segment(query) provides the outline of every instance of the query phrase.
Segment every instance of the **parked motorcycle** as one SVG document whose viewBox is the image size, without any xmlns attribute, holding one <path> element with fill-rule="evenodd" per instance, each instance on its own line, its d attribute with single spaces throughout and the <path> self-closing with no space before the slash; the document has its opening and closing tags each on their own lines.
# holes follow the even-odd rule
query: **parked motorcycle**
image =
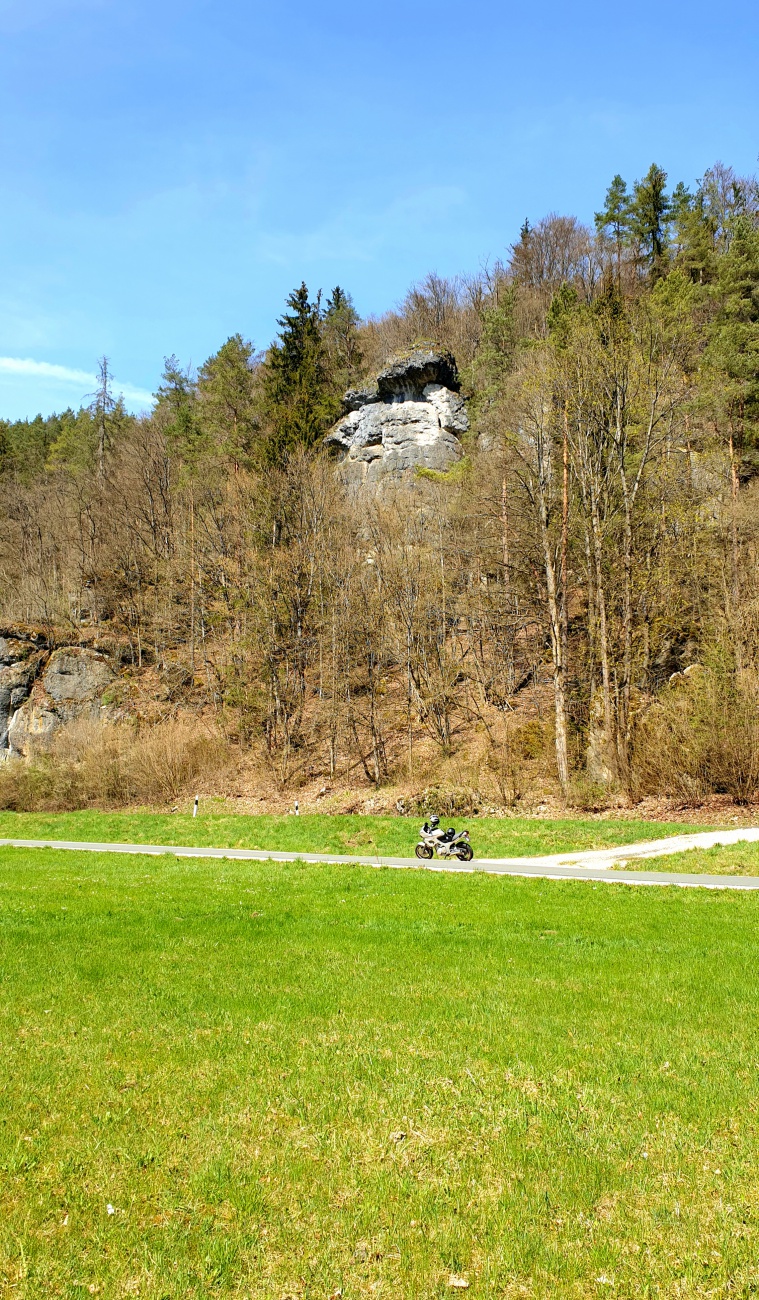
<svg viewBox="0 0 759 1300">
<path fill-rule="evenodd" d="M 469 840 L 469 834 L 467 830 L 457 832 L 454 828 L 441 829 L 438 816 L 432 816 L 429 823 L 425 822 L 420 831 L 419 840 L 415 847 L 416 858 L 427 860 L 432 859 L 435 854 L 442 858 L 455 858 L 462 861 L 470 861 L 474 855 Z"/>
</svg>

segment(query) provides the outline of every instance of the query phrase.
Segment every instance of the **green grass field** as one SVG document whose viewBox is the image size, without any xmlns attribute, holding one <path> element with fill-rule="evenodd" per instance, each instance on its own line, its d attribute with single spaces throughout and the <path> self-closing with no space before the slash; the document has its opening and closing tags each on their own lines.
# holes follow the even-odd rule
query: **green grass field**
<svg viewBox="0 0 759 1300">
<path fill-rule="evenodd" d="M 0 1294 L 12 1297 L 233 1297 L 326 1300 L 330 1297 L 441 1297 L 461 1292 L 492 1297 L 750 1297 L 759 1292 L 759 896 L 338 867 L 134 858 L 0 849 Z"/>
<path fill-rule="evenodd" d="M 412 856 L 422 818 L 387 816 L 313 814 L 299 816 L 204 814 L 194 819 L 188 814 L 108 813 L 87 811 L 61 814 L 0 813 L 0 838 L 50 839 L 176 845 L 193 845 L 367 855 Z M 588 818 L 557 820 L 529 818 L 456 818 L 456 825 L 468 825 L 476 857 L 536 855 L 615 846 L 703 829 L 697 826 L 629 820 L 609 821 Z"/>
<path fill-rule="evenodd" d="M 703 849 L 696 849 L 659 858 L 639 861 L 631 860 L 627 869 L 636 870 L 668 871 L 699 874 L 759 876 L 759 843 L 753 842 Z"/>
</svg>

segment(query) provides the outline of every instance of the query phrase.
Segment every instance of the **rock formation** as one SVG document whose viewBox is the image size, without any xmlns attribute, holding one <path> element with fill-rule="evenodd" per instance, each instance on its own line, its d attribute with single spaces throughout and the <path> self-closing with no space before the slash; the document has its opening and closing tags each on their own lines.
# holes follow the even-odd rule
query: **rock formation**
<svg viewBox="0 0 759 1300">
<path fill-rule="evenodd" d="M 82 718 L 98 719 L 103 713 L 102 696 L 114 675 L 106 656 L 95 649 L 80 647 L 63 648 L 51 651 L 39 633 L 0 636 L 0 757 L 30 754 L 48 747 L 57 730 L 67 723 Z"/>
<path fill-rule="evenodd" d="M 9 725 L 16 713 L 28 697 L 33 683 L 38 673 L 43 653 L 38 646 L 36 637 L 0 636 L 0 753 L 9 750 Z"/>
<path fill-rule="evenodd" d="M 344 414 L 325 439 L 325 444 L 338 458 L 347 481 L 352 485 L 379 485 L 388 481 L 397 481 L 418 468 L 440 471 L 448 471 L 464 455 L 460 436 L 468 431 L 469 423 L 464 399 L 459 394 L 459 383 L 455 360 L 451 355 L 430 350 L 416 350 L 406 357 L 397 359 L 379 374 L 374 386 L 346 392 L 343 403 Z"/>
</svg>

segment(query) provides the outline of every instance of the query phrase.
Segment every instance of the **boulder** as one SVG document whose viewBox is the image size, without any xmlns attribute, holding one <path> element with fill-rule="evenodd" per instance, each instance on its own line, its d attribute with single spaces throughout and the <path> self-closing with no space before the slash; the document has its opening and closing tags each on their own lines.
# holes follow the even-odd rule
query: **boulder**
<svg viewBox="0 0 759 1300">
<path fill-rule="evenodd" d="M 374 385 L 347 391 L 343 401 L 343 416 L 326 437 L 325 445 L 339 460 L 347 481 L 353 485 L 378 485 L 384 481 L 396 481 L 418 469 L 446 472 L 464 456 L 460 436 L 469 430 L 469 422 L 464 399 L 459 394 L 459 381 L 454 358 L 449 354 L 428 350 L 417 350 L 406 357 L 397 359 L 378 375 Z"/>
<path fill-rule="evenodd" d="M 377 377 L 376 386 L 380 400 L 386 401 L 419 399 L 428 385 L 433 384 L 444 387 L 455 393 L 459 392 L 460 384 L 455 359 L 448 353 L 419 349 L 404 357 L 393 360 Z"/>
<path fill-rule="evenodd" d="M 45 691 L 58 706 L 72 708 L 84 703 L 91 705 L 102 694 L 113 678 L 113 673 L 104 655 L 97 651 L 84 648 L 68 648 L 54 651 L 41 678 Z"/>
</svg>

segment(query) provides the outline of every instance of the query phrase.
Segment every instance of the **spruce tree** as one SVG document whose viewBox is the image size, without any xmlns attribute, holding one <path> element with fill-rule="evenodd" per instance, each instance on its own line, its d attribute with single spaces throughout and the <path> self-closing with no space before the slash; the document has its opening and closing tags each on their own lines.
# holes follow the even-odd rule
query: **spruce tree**
<svg viewBox="0 0 759 1300">
<path fill-rule="evenodd" d="M 90 408 L 97 430 L 97 456 L 98 474 L 101 479 L 105 476 L 105 461 L 113 441 L 112 419 L 117 404 L 112 392 L 112 376 L 108 358 L 104 356 L 98 360 L 98 386 L 92 397 Z"/>
<path fill-rule="evenodd" d="M 47 470 L 61 469 L 74 476 L 86 476 L 94 471 L 98 462 L 101 429 L 92 408 L 81 408 L 78 412 L 68 409 L 59 416 L 53 417 L 55 424 L 55 436 L 49 447 L 46 464 Z M 123 399 L 119 398 L 109 415 L 109 444 L 114 435 L 119 436 L 131 421 L 124 408 Z M 51 420 L 46 423 L 51 426 Z"/>
<path fill-rule="evenodd" d="M 346 294 L 340 286 L 336 286 L 327 302 L 321 325 L 322 337 L 326 353 L 330 384 L 336 397 L 357 380 L 360 371 L 362 356 L 358 334 L 359 317 L 353 305 L 350 295 Z"/>
<path fill-rule="evenodd" d="M 677 249 L 677 264 L 689 277 L 693 283 L 702 285 L 713 280 L 716 259 L 715 246 L 715 225 L 701 185 L 694 196 L 680 182 L 673 192 L 671 204 Z"/>
<path fill-rule="evenodd" d="M 516 285 L 500 277 L 482 308 L 481 319 L 481 340 L 473 361 L 473 373 L 476 377 L 477 398 L 481 405 L 492 405 L 502 393 L 508 376 L 512 373 L 519 344 L 519 334 L 516 316 L 518 293 Z"/>
<path fill-rule="evenodd" d="M 198 380 L 199 413 L 202 424 L 214 447 L 229 458 L 238 466 L 252 454 L 257 426 L 254 357 L 253 345 L 238 333 L 230 337 L 216 353 L 206 361 L 199 371 Z"/>
<path fill-rule="evenodd" d="M 197 388 L 189 368 L 183 369 L 176 356 L 165 358 L 161 385 L 156 393 L 157 405 L 155 415 L 166 436 L 169 452 L 178 457 L 186 468 L 192 471 L 196 468 L 203 454 L 207 450 L 208 442 L 200 423 L 198 409 Z"/>
<path fill-rule="evenodd" d="M 732 241 L 728 251 L 718 258 L 715 280 L 709 291 L 717 309 L 711 324 L 709 342 L 704 355 L 704 368 L 707 376 L 711 374 L 715 402 L 721 413 L 721 420 L 729 429 L 736 454 L 743 462 L 743 473 L 754 474 L 759 463 L 759 232 L 749 217 L 736 218 Z"/>
<path fill-rule="evenodd" d="M 577 315 L 579 300 L 578 293 L 576 288 L 564 282 L 551 300 L 546 317 L 546 323 L 549 335 L 558 347 L 565 346 L 572 325 L 573 319 Z"/>
<path fill-rule="evenodd" d="M 278 342 L 270 347 L 263 368 L 262 381 L 263 435 L 258 444 L 261 458 L 268 464 L 282 464 L 294 448 L 300 445 L 308 447 L 315 445 L 324 433 L 337 412 L 329 372 L 328 361 L 321 330 L 322 315 L 319 294 L 314 302 L 310 302 L 306 283 L 288 296 L 287 310 L 279 320 Z"/>
</svg>

